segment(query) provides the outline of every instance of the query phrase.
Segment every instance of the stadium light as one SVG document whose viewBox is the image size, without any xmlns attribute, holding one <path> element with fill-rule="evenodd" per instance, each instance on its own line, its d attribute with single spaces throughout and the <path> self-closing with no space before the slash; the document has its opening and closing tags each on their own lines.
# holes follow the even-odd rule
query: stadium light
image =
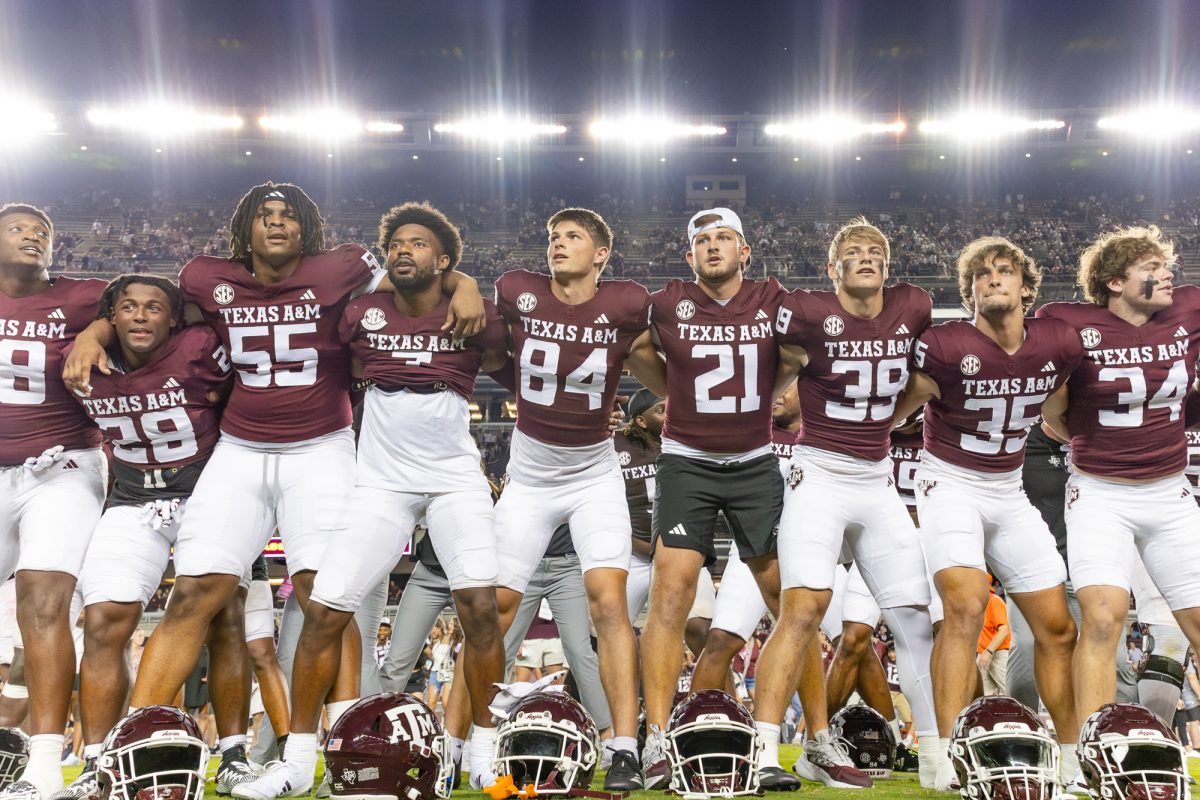
<svg viewBox="0 0 1200 800">
<path fill-rule="evenodd" d="M 370 133 L 375 133 L 386 134 L 403 132 L 405 129 L 403 125 L 399 123 L 387 121 L 371 121 L 366 123 L 365 130 Z"/>
<path fill-rule="evenodd" d="M 5 98 L 0 101 L 7 108 L 27 108 L 31 110 L 21 114 L 8 114 L 0 126 L 0 145 L 23 144 L 36 137 L 54 133 L 58 130 L 57 120 L 54 114 L 31 103 L 20 99 Z"/>
<path fill-rule="evenodd" d="M 680 138 L 720 136 L 727 133 L 727 128 L 717 125 L 695 125 L 659 117 L 632 116 L 618 119 L 603 119 L 595 121 L 589 126 L 589 132 L 595 139 L 621 142 L 635 145 L 661 142 Z"/>
<path fill-rule="evenodd" d="M 902 120 L 884 123 L 868 123 L 845 116 L 835 115 L 825 115 L 811 118 L 801 119 L 786 123 L 769 123 L 764 128 L 764 133 L 768 136 L 786 137 L 795 140 L 826 144 L 850 141 L 865 135 L 902 134 L 907 126 Z"/>
<path fill-rule="evenodd" d="M 1097 122 L 1097 128 L 1120 132 L 1143 138 L 1164 139 L 1183 133 L 1200 130 L 1200 110 L 1168 105 L 1137 109 L 1110 116 L 1100 118 Z"/>
<path fill-rule="evenodd" d="M 491 116 L 471 118 L 452 122 L 438 123 L 433 126 L 434 132 L 441 134 L 456 134 L 468 139 L 483 140 L 498 143 L 510 141 L 525 141 L 538 137 L 564 134 L 567 130 L 566 126 L 557 123 L 539 122 L 525 118 L 511 119 L 501 114 Z"/>
<path fill-rule="evenodd" d="M 187 106 L 163 103 L 149 103 L 138 105 L 119 107 L 96 107 L 89 110 L 86 115 L 87 122 L 98 128 L 108 128 L 135 133 L 155 138 L 185 135 L 208 132 L 238 130 L 245 124 L 240 116 L 192 108 Z"/>
<path fill-rule="evenodd" d="M 288 133 L 307 138 L 318 139 L 327 141 L 331 140 L 353 138 L 360 134 L 364 129 L 363 123 L 357 116 L 334 109 L 327 109 L 299 114 L 265 115 L 259 118 L 258 123 L 266 132 Z"/>
<path fill-rule="evenodd" d="M 967 142 L 991 140 L 1033 131 L 1057 130 L 1065 127 L 1065 121 L 1056 119 L 1034 119 L 994 112 L 966 112 L 941 120 L 935 119 L 925 120 L 919 124 L 918 129 L 923 134 L 934 136 L 946 136 Z"/>
</svg>

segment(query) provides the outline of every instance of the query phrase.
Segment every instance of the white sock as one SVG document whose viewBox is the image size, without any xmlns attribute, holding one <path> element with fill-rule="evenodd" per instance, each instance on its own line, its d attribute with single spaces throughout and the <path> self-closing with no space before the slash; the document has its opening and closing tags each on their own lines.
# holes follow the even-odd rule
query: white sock
<svg viewBox="0 0 1200 800">
<path fill-rule="evenodd" d="M 283 760 L 295 766 L 297 772 L 304 772 L 305 766 L 309 775 L 314 773 L 317 760 L 317 733 L 299 733 L 292 730 L 284 747 Z"/>
<path fill-rule="evenodd" d="M 1075 743 L 1059 743 L 1060 761 L 1060 777 L 1064 785 L 1071 782 L 1081 770 L 1078 761 Z"/>
<path fill-rule="evenodd" d="M 88 760 L 97 758 L 101 755 L 103 748 L 103 743 L 94 743 L 92 744 L 86 744 L 83 750 L 83 759 Z"/>
<path fill-rule="evenodd" d="M 637 748 L 637 742 L 636 737 L 618 736 L 614 736 L 611 740 L 611 749 L 615 751 L 625 751 L 636 754 Z"/>
<path fill-rule="evenodd" d="M 461 763 L 464 745 L 464 740 L 456 737 L 451 736 L 450 739 L 452 761 L 456 763 Z"/>
<path fill-rule="evenodd" d="M 475 725 L 471 734 L 470 767 L 469 771 L 473 779 L 483 778 L 494 782 L 492 768 L 497 732 L 497 727 L 482 727 Z M 487 786 L 479 786 L 480 790 Z"/>
<path fill-rule="evenodd" d="M 336 701 L 330 702 L 325 704 L 325 710 L 330 729 L 331 730 L 343 713 L 357 702 L 358 698 Z"/>
<path fill-rule="evenodd" d="M 828 742 L 830 738 L 828 727 L 812 732 L 812 736 L 808 737 L 808 741 L 818 742 L 821 743 Z"/>
<path fill-rule="evenodd" d="M 6 697 L 12 699 L 29 699 L 28 690 L 27 686 L 8 682 L 0 691 L 0 696 Z"/>
<path fill-rule="evenodd" d="M 894 734 L 897 743 L 901 743 L 903 739 L 902 733 L 898 718 L 894 718 L 888 723 Z"/>
<path fill-rule="evenodd" d="M 21 778 L 34 784 L 45 798 L 64 788 L 61 763 L 65 739 L 63 734 L 39 734 L 30 737 L 29 759 Z"/>
<path fill-rule="evenodd" d="M 223 755 L 232 748 L 240 746 L 244 748 L 247 742 L 247 736 L 244 734 L 235 734 L 235 735 L 219 738 L 218 745 L 219 752 Z"/>
<path fill-rule="evenodd" d="M 780 736 L 781 726 L 756 720 L 755 727 L 763 744 L 763 749 L 760 754 L 759 767 L 779 767 L 778 745 Z"/>
<path fill-rule="evenodd" d="M 937 739 L 938 745 L 938 757 L 947 761 L 950 761 L 950 753 L 951 739 L 948 737 L 941 737 Z"/>
</svg>

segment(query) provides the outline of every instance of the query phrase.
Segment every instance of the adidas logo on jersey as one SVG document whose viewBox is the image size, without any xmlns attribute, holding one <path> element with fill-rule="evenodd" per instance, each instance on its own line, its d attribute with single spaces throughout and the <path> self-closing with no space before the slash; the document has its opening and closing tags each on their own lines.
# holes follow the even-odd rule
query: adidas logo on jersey
<svg viewBox="0 0 1200 800">
<path fill-rule="evenodd" d="M 894 335 L 906 335 L 910 334 L 910 331 L 906 324 L 903 324 L 896 330 Z"/>
<path fill-rule="evenodd" d="M 300 297 L 301 300 L 315 300 L 316 296 L 312 289 L 307 289 Z"/>
<path fill-rule="evenodd" d="M 610 324 L 609 320 L 606 314 L 602 313 L 601 315 L 594 320 L 594 324 Z"/>
<path fill-rule="evenodd" d="M 50 312 L 47 316 L 47 318 L 52 319 L 65 319 L 65 314 L 61 308 L 57 308 Z"/>
<path fill-rule="evenodd" d="M 769 318 L 767 314 L 761 309 L 756 311 L 755 320 L 767 319 Z"/>
<path fill-rule="evenodd" d="M 179 382 L 173 377 L 169 377 L 164 383 L 162 388 L 166 389 L 170 389 L 179 388 L 180 386 Z"/>
<path fill-rule="evenodd" d="M 1041 371 L 1044 372 L 1052 372 L 1056 371 L 1056 367 L 1053 361 L 1049 361 L 1043 367 Z"/>
<path fill-rule="evenodd" d="M 1179 337 L 1188 337 L 1188 331 L 1181 325 L 1176 329 L 1174 336 L 1178 338 Z"/>
<path fill-rule="evenodd" d="M 681 522 L 675 526 L 667 531 L 667 535 L 681 536 L 686 537 L 687 533 Z"/>
</svg>

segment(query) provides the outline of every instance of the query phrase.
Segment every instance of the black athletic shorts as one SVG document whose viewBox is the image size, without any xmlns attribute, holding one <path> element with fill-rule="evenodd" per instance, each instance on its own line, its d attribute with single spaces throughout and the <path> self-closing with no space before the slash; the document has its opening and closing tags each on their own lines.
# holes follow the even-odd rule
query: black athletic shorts
<svg viewBox="0 0 1200 800">
<path fill-rule="evenodd" d="M 1066 449 L 1041 431 L 1041 425 L 1034 425 L 1028 435 L 1022 475 L 1023 487 L 1032 505 L 1038 510 L 1054 536 L 1060 555 L 1066 564 L 1066 546 L 1065 503 L 1066 483 L 1069 476 Z"/>
<path fill-rule="evenodd" d="M 714 535 L 718 512 L 723 512 L 743 559 L 774 554 L 783 502 L 783 484 L 776 455 L 770 454 L 745 462 L 723 465 L 702 460 L 661 453 L 657 460 L 656 488 L 652 519 L 652 553 L 658 545 L 695 550 L 706 555 L 706 567 L 716 562 Z"/>
</svg>

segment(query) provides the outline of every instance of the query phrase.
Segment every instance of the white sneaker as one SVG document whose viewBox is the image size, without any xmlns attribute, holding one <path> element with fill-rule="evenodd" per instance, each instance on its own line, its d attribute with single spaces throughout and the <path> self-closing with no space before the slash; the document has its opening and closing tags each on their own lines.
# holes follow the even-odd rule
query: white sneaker
<svg viewBox="0 0 1200 800">
<path fill-rule="evenodd" d="M 920 786 L 926 789 L 935 789 L 936 777 L 940 761 L 938 757 L 937 746 L 935 744 L 917 748 L 918 762 L 918 771 Z"/>
<path fill-rule="evenodd" d="M 306 795 L 312 790 L 314 779 L 314 770 L 310 768 L 305 770 L 287 761 L 274 761 L 265 766 L 263 773 L 253 780 L 242 783 L 232 787 L 232 795 L 241 800 L 274 800 L 281 797 L 294 797 Z"/>
<path fill-rule="evenodd" d="M 938 762 L 933 789 L 940 792 L 958 792 L 960 788 L 957 772 L 952 761 L 947 754 L 942 755 Z"/>
<path fill-rule="evenodd" d="M 42 800 L 42 795 L 39 789 L 31 782 L 27 780 L 18 780 L 8 786 L 0 792 L 0 800 Z"/>
<path fill-rule="evenodd" d="M 827 731 L 823 731 L 814 739 L 808 740 L 804 746 L 804 752 L 793 765 L 793 770 L 803 778 L 834 788 L 853 789 L 870 788 L 873 784 L 871 778 L 855 767 L 844 744 L 840 740 L 832 738 Z"/>
<path fill-rule="evenodd" d="M 665 788 L 671 778 L 671 771 L 665 735 L 657 725 L 650 725 L 641 756 L 641 761 L 644 780 L 644 788 L 648 790 Z"/>
</svg>

